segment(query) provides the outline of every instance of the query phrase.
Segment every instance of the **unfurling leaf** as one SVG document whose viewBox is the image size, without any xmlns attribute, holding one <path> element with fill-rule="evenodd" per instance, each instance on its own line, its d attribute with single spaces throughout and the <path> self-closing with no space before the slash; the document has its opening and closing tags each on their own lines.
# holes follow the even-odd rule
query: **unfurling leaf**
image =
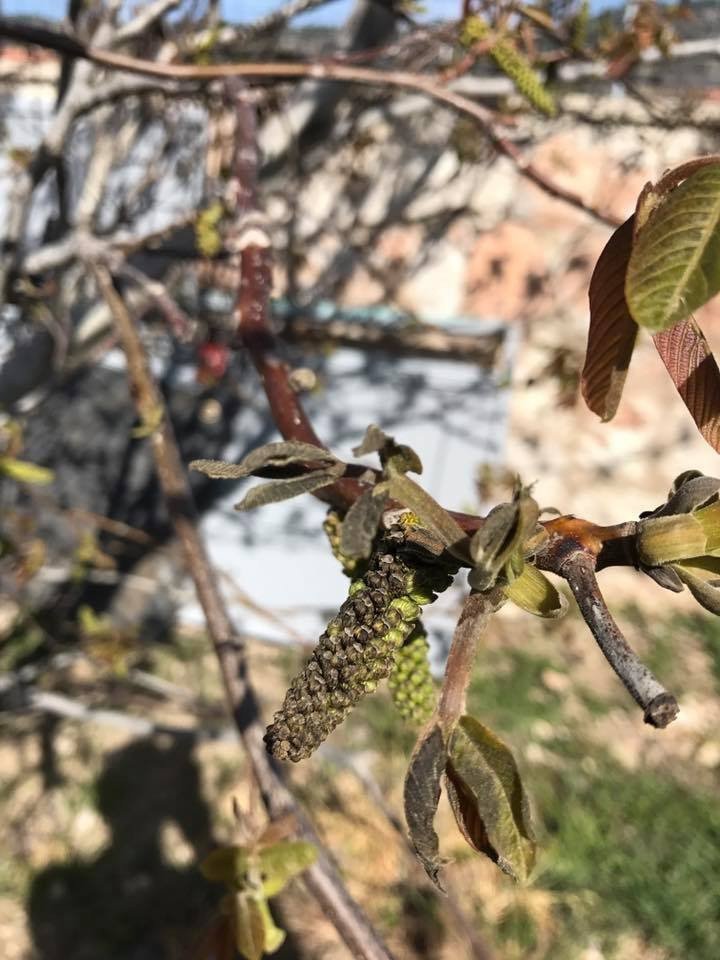
<svg viewBox="0 0 720 960">
<path fill-rule="evenodd" d="M 492 587 L 498 576 L 516 555 L 522 560 L 522 549 L 525 542 L 536 530 L 539 514 L 539 506 L 524 490 L 520 490 L 512 502 L 500 504 L 491 510 L 482 526 L 474 535 L 470 543 L 470 554 L 475 566 L 467 579 L 473 589 L 484 591 Z M 521 564 L 516 573 L 520 572 Z"/>
<path fill-rule="evenodd" d="M 382 465 L 392 471 L 403 474 L 409 472 L 421 474 L 423 469 L 421 461 L 416 452 L 409 446 L 397 443 L 394 438 L 384 433 L 377 425 L 371 424 L 367 429 L 363 440 L 360 445 L 353 449 L 353 455 L 360 456 L 376 452 L 379 454 Z"/>
<path fill-rule="evenodd" d="M 386 506 L 388 499 L 386 495 L 367 490 L 354 502 L 343 519 L 341 526 L 339 548 L 341 555 L 352 558 L 368 558 L 371 554 L 373 542 L 375 538 L 381 518 Z"/>
<path fill-rule="evenodd" d="M 602 421 L 610 421 L 617 411 L 634 347 L 638 328 L 629 311 L 625 296 L 625 283 L 627 267 L 632 249 L 634 217 L 631 217 L 615 231 L 601 253 L 592 275 L 589 290 L 590 322 L 585 362 L 581 377 L 582 395 L 589 409 L 599 416 Z"/>
<path fill-rule="evenodd" d="M 517 881 L 526 881 L 534 865 L 536 848 L 530 817 L 529 805 L 515 761 L 509 748 L 486 727 L 469 715 L 461 718 L 450 738 L 447 777 L 453 809 L 461 832 L 474 848 L 488 856 Z"/>
<path fill-rule="evenodd" d="M 286 938 L 285 931 L 277 927 L 272 916 L 268 903 L 264 898 L 258 898 L 256 902 L 262 920 L 264 931 L 264 954 L 272 954 L 283 944 Z"/>
<path fill-rule="evenodd" d="M 295 441 L 281 441 L 266 444 L 252 451 L 238 464 L 234 464 L 219 460 L 195 460 L 190 463 L 190 468 L 203 473 L 212 478 L 227 479 L 239 479 L 247 477 L 259 470 L 271 467 L 280 468 L 297 464 L 316 463 L 337 464 L 338 460 L 330 451 L 316 445 Z"/>
<path fill-rule="evenodd" d="M 264 895 L 269 898 L 280 892 L 289 881 L 314 863 L 317 857 L 317 850 L 313 844 L 303 841 L 280 841 L 258 852 L 258 861 Z"/>
<path fill-rule="evenodd" d="M 443 509 L 432 496 L 410 478 L 403 474 L 395 474 L 382 484 L 391 497 L 410 509 L 428 529 L 432 531 L 448 548 L 460 547 L 462 556 L 462 546 L 467 538 L 463 530 L 447 511 Z"/>
<path fill-rule="evenodd" d="M 318 489 L 333 483 L 343 474 L 345 468 L 343 464 L 339 463 L 333 467 L 314 471 L 302 476 L 284 479 L 272 480 L 252 488 L 240 502 L 235 505 L 236 510 L 243 511 L 289 499 Z"/>
<path fill-rule="evenodd" d="M 521 573 L 503 589 L 508 599 L 524 610 L 534 615 L 545 618 L 559 618 L 567 612 L 568 606 L 568 601 L 555 587 L 542 572 L 530 564 L 525 564 Z"/>
<path fill-rule="evenodd" d="M 54 479 L 54 474 L 52 470 L 27 461 L 19 460 L 13 457 L 0 457 L 0 472 L 21 483 L 26 483 L 36 485 L 46 485 L 52 483 Z"/>
<path fill-rule="evenodd" d="M 720 615 L 720 558 L 704 556 L 684 560 L 680 563 L 673 564 L 673 568 L 698 602 L 712 614 Z"/>
<path fill-rule="evenodd" d="M 361 443 L 352 450 L 354 456 L 361 456 L 382 451 L 388 443 L 394 442 L 382 429 L 375 424 L 370 424 L 367 428 L 365 434 Z"/>
<path fill-rule="evenodd" d="M 266 950 L 266 929 L 265 918 L 259 902 L 253 895 L 245 893 L 230 894 L 226 901 L 234 927 L 236 947 L 241 956 L 249 960 L 260 960 Z"/>
<path fill-rule="evenodd" d="M 686 471 L 675 479 L 667 501 L 662 507 L 652 513 L 654 517 L 692 512 L 717 499 L 717 495 L 720 490 L 720 479 L 706 476 L 696 471 Z"/>
<path fill-rule="evenodd" d="M 716 451 L 720 452 L 720 374 L 716 360 L 702 331 L 693 318 L 687 318 L 653 337 L 655 346 L 675 386 L 703 437 Z"/>
<path fill-rule="evenodd" d="M 704 555 L 707 551 L 707 536 L 700 522 L 695 515 L 687 514 L 648 518 L 639 522 L 636 538 L 639 559 L 643 566 L 653 567 L 690 557 Z"/>
<path fill-rule="evenodd" d="M 720 290 L 720 162 L 699 168 L 668 195 L 652 212 L 646 224 L 638 231 L 628 265 L 625 288 L 628 307 L 635 322 L 656 333 L 665 330 L 704 304 Z"/>
<path fill-rule="evenodd" d="M 216 849 L 206 856 L 200 865 L 200 869 L 204 877 L 211 882 L 222 883 L 232 889 L 243 889 L 247 882 L 247 875 L 250 863 L 248 848 L 239 846 L 229 846 Z"/>
<path fill-rule="evenodd" d="M 672 566 L 655 566 L 653 567 L 644 567 L 643 572 L 656 582 L 662 588 L 678 593 L 683 591 L 684 587 L 682 582 L 677 573 Z"/>
<path fill-rule="evenodd" d="M 432 882 L 442 890 L 439 876 L 441 864 L 439 854 L 439 842 L 434 827 L 434 819 L 441 791 L 441 780 L 446 764 L 446 750 L 443 736 L 439 727 L 435 726 L 422 734 L 414 749 L 404 784 L 404 811 L 411 841 L 419 859 Z"/>
</svg>

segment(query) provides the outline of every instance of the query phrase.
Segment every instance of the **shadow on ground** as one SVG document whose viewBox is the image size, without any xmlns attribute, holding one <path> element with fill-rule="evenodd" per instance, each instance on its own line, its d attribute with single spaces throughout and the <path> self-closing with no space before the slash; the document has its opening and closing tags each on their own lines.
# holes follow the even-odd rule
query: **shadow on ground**
<svg viewBox="0 0 720 960">
<path fill-rule="evenodd" d="M 189 742 L 155 739 L 135 742 L 111 754 L 96 784 L 98 808 L 111 832 L 110 842 L 95 859 L 53 864 L 35 877 L 29 894 L 28 913 L 36 954 L 42 960 L 173 960 L 192 956 L 192 945 L 211 918 L 220 894 L 201 877 L 196 865 L 213 846 L 209 812 L 201 794 L 199 774 Z M 163 851 L 162 833 L 167 824 L 173 824 L 193 851 L 187 867 L 168 864 Z"/>
</svg>

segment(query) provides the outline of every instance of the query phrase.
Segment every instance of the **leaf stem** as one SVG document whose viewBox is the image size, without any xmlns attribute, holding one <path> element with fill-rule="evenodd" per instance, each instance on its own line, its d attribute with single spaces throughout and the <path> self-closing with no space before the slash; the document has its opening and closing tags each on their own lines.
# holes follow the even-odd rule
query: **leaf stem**
<svg viewBox="0 0 720 960">
<path fill-rule="evenodd" d="M 438 706 L 437 717 L 446 739 L 465 710 L 466 696 L 476 652 L 478 641 L 484 632 L 492 614 L 497 611 L 505 600 L 501 590 L 494 590 L 488 593 L 471 592 L 465 600 L 453 637 L 447 661 L 445 673 Z"/>
</svg>

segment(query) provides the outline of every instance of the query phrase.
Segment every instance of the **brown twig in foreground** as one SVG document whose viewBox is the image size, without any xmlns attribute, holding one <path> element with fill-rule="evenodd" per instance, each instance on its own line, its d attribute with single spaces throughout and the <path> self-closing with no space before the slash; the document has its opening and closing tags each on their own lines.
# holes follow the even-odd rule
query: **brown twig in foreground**
<svg viewBox="0 0 720 960">
<path fill-rule="evenodd" d="M 0 35 L 22 42 L 32 43 L 109 68 L 165 79 L 202 82 L 235 78 L 250 80 L 290 80 L 313 79 L 412 90 L 474 119 L 497 151 L 511 160 L 520 174 L 551 196 L 567 203 L 605 224 L 616 226 L 622 221 L 608 212 L 599 210 L 576 194 L 551 180 L 526 159 L 518 148 L 498 131 L 491 111 L 466 97 L 441 86 L 435 77 L 401 71 L 385 71 L 329 61 L 314 63 L 247 63 L 200 66 L 184 64 L 162 64 L 87 45 L 78 39 L 62 32 L 20 23 L 0 17 Z"/>
<path fill-rule="evenodd" d="M 228 706 L 248 757 L 268 814 L 274 819 L 292 811 L 296 815 L 302 835 L 318 848 L 318 860 L 305 873 L 305 882 L 354 956 L 369 960 L 391 960 L 391 955 L 346 889 L 314 829 L 294 799 L 266 752 L 262 738 L 264 730 L 255 693 L 248 679 L 243 642 L 230 618 L 221 595 L 203 542 L 198 532 L 195 509 L 186 474 L 162 398 L 152 377 L 144 348 L 134 324 L 105 267 L 94 266 L 96 281 L 117 323 L 119 338 L 125 353 L 131 389 L 140 418 L 147 424 L 161 423 L 150 433 L 157 472 L 172 524 L 178 537 L 204 613 L 219 665 Z"/>
</svg>

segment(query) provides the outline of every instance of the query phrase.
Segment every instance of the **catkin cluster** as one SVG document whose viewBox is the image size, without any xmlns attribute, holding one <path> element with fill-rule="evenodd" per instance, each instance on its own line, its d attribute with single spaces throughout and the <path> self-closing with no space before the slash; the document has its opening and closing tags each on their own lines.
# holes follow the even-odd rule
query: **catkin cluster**
<svg viewBox="0 0 720 960">
<path fill-rule="evenodd" d="M 403 718 L 414 724 L 420 724 L 426 722 L 432 714 L 435 707 L 436 698 L 429 660 L 429 646 L 426 631 L 419 621 L 397 654 L 393 669 L 389 677 L 388 684 L 395 707 Z"/>
<path fill-rule="evenodd" d="M 266 748 L 276 758 L 298 761 L 309 756 L 344 719 L 352 707 L 366 694 L 375 690 L 379 681 L 390 675 L 398 651 L 412 631 L 420 615 L 420 605 L 435 600 L 436 592 L 447 588 L 452 576 L 402 552 L 406 532 L 398 526 L 380 540 L 363 576 L 351 583 L 349 595 L 328 625 L 304 670 L 292 682 L 281 709 L 277 712 L 265 735 Z"/>
<path fill-rule="evenodd" d="M 545 87 L 540 77 L 528 59 L 504 35 L 498 35 L 489 49 L 489 53 L 499 68 L 513 83 L 519 93 L 523 96 L 537 109 L 548 116 L 554 116 L 556 112 L 556 105 L 553 97 Z M 490 36 L 491 32 L 490 26 L 478 16 L 470 16 L 464 21 L 461 33 L 461 41 L 468 46 Z"/>
</svg>

